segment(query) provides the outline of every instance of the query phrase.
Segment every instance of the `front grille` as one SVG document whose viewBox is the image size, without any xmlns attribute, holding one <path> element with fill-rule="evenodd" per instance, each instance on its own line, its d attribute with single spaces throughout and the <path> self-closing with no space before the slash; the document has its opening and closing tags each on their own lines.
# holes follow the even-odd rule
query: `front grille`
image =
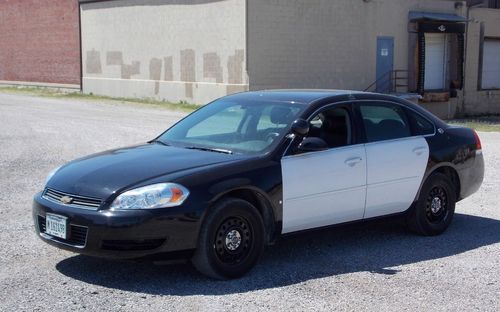
<svg viewBox="0 0 500 312">
<path fill-rule="evenodd" d="M 51 201 L 60 204 L 73 207 L 86 209 L 97 210 L 101 205 L 102 201 L 99 199 L 69 194 L 47 188 L 43 194 L 43 198 Z M 66 203 L 62 199 L 69 199 L 70 201 Z"/>
<path fill-rule="evenodd" d="M 68 238 L 66 239 L 50 236 L 52 240 L 70 245 L 77 247 L 85 247 L 86 243 L 88 228 L 84 226 L 75 225 L 73 224 L 69 224 Z M 46 228 L 46 218 L 38 215 L 38 223 L 39 229 L 42 234 L 49 235 L 45 234 Z"/>
</svg>

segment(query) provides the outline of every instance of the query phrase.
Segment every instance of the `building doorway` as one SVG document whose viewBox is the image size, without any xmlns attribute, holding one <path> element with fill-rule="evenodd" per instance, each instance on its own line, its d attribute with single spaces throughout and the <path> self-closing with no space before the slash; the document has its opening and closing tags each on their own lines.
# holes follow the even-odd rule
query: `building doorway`
<svg viewBox="0 0 500 312">
<path fill-rule="evenodd" d="M 376 70 L 376 92 L 381 93 L 389 93 L 393 91 L 392 89 L 393 83 L 392 79 L 394 58 L 394 37 L 377 37 L 377 47 Z"/>
<path fill-rule="evenodd" d="M 425 33 L 425 69 L 424 90 L 446 90 L 446 82 L 448 58 L 448 44 L 447 35 L 444 33 Z"/>
</svg>

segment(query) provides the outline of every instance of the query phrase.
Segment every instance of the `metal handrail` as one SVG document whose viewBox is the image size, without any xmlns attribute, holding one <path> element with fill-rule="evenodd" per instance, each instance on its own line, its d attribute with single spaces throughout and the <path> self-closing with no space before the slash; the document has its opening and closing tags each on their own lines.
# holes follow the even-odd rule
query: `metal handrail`
<svg viewBox="0 0 500 312">
<path fill-rule="evenodd" d="M 388 80 L 387 86 L 383 86 L 381 93 L 397 92 L 398 88 L 402 88 L 404 87 L 408 88 L 410 71 L 408 70 L 392 70 L 385 73 L 380 76 L 363 91 L 368 91 L 378 84 L 381 80 Z M 406 73 L 406 76 L 401 78 L 400 73 Z M 405 83 L 398 82 L 402 80 L 407 82 Z M 386 77 L 389 76 L 389 79 Z"/>
</svg>

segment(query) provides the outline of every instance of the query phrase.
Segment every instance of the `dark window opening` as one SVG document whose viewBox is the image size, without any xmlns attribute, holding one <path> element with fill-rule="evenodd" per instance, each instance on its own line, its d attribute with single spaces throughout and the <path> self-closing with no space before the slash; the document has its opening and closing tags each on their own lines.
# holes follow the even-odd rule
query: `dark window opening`
<svg viewBox="0 0 500 312">
<path fill-rule="evenodd" d="M 315 116 L 313 118 L 310 122 L 310 131 L 307 137 L 315 137 L 320 138 L 326 142 L 329 148 L 340 147 L 352 144 L 352 132 L 351 119 L 348 111 L 344 108 L 333 108 L 321 112 Z"/>
<path fill-rule="evenodd" d="M 411 129 L 411 131 L 413 136 L 426 135 L 430 135 L 434 134 L 435 130 L 435 128 L 433 124 L 428 120 L 426 118 L 415 112 L 410 110 L 406 111 Z"/>
<path fill-rule="evenodd" d="M 362 118 L 365 130 L 365 133 L 367 142 L 374 142 L 409 137 L 412 135 L 408 119 L 402 107 L 396 104 L 384 103 L 368 103 L 364 104 L 359 104 L 358 108 Z"/>
</svg>

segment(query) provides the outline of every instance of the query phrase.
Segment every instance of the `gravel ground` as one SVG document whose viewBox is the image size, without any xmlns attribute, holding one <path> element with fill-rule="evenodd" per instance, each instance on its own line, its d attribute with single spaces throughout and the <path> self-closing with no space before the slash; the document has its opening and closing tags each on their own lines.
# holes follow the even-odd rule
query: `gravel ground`
<svg viewBox="0 0 500 312">
<path fill-rule="evenodd" d="M 198 274 L 189 264 L 155 265 L 150 263 L 116 262 L 87 257 L 60 250 L 43 243 L 35 236 L 31 216 L 31 197 L 43 187 L 45 175 L 52 169 L 72 159 L 98 151 L 145 141 L 154 137 L 179 118 L 182 114 L 144 105 L 42 98 L 0 93 L 0 199 L 3 204 L 0 210 L 0 311 L 30 311 L 111 310 L 115 311 L 174 310 L 191 311 L 196 310 L 368 310 L 372 311 L 413 310 L 435 311 L 464 310 L 500 311 L 500 192 L 500 133 L 481 133 L 487 170 L 484 184 L 479 192 L 457 204 L 457 213 L 449 231 L 438 237 L 420 237 L 407 233 L 399 220 L 382 221 L 307 234 L 283 239 L 276 245 L 267 249 L 258 266 L 246 276 L 238 280 L 222 282 L 210 280 Z"/>
</svg>

